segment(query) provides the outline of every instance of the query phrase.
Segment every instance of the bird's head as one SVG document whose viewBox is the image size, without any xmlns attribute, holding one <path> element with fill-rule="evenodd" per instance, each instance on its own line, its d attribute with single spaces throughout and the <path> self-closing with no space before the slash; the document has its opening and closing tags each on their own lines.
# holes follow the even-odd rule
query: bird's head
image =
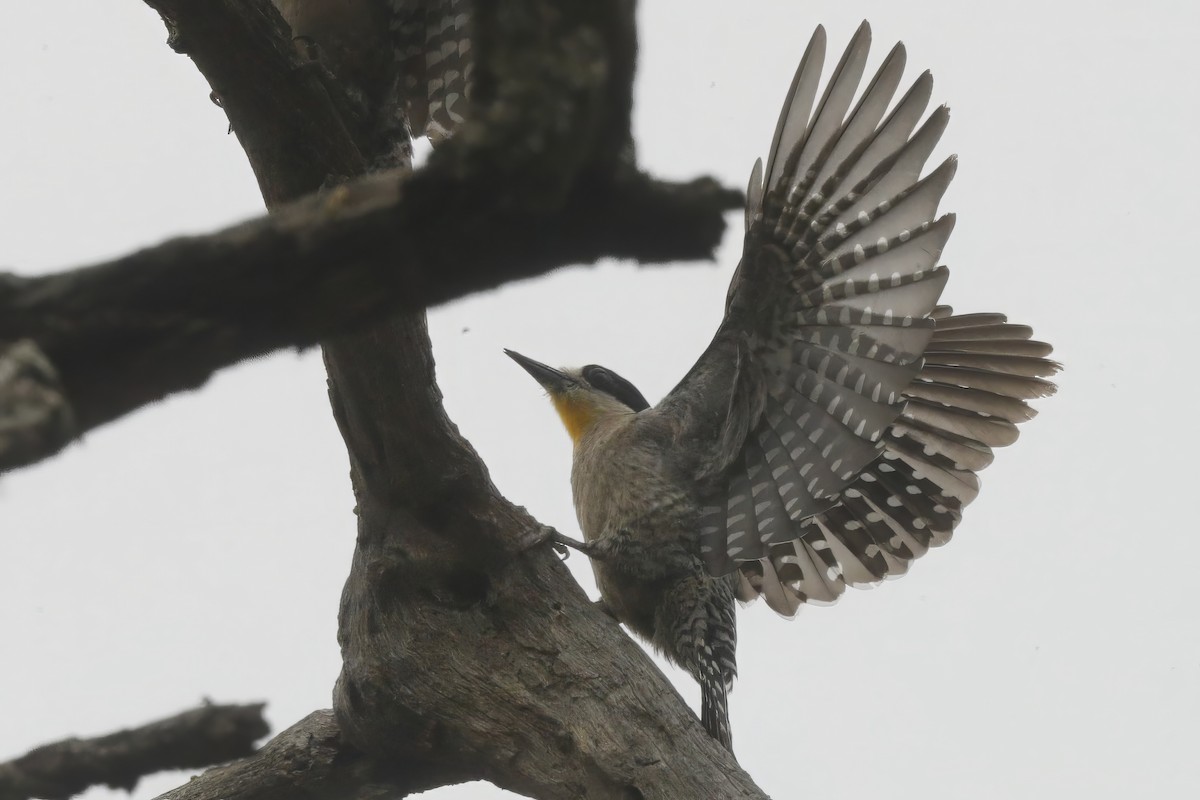
<svg viewBox="0 0 1200 800">
<path fill-rule="evenodd" d="M 547 392 L 573 441 L 577 444 L 588 431 L 599 422 L 614 415 L 625 415 L 642 411 L 650 406 L 645 398 L 630 382 L 608 369 L 593 364 L 576 369 L 555 369 L 506 348 L 505 353 L 526 370 Z"/>
</svg>

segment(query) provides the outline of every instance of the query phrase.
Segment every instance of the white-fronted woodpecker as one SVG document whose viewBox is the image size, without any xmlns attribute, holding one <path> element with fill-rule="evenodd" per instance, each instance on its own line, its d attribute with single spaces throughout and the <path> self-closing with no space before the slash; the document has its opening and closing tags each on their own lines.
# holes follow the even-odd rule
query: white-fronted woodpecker
<svg viewBox="0 0 1200 800">
<path fill-rule="evenodd" d="M 946 543 L 980 485 L 975 474 L 991 463 L 993 448 L 1015 442 L 1018 425 L 1036 414 L 1025 401 L 1053 394 L 1051 346 L 1031 340 L 1032 330 L 995 313 L 957 315 L 939 302 L 949 271 L 938 262 L 955 220 L 936 211 L 956 167 L 952 157 L 922 178 L 923 167 L 948 122 L 945 106 L 924 117 L 933 82 L 927 71 L 893 104 L 906 59 L 903 45 L 896 45 L 860 93 L 871 35 L 863 23 L 817 99 L 827 37 L 818 27 L 791 84 L 767 159 L 756 163 L 749 183 L 744 253 L 728 292 L 725 317 L 709 347 L 679 384 L 653 408 L 627 380 L 604 368 L 555 369 L 507 350 L 547 391 L 574 442 L 572 487 L 583 543 L 554 532 L 549 538 L 590 555 L 603 601 L 616 618 L 693 676 L 701 686 L 702 723 L 712 736 L 732 748 L 726 698 L 736 672 L 735 598 L 748 602 L 762 595 L 773 610 L 790 617 L 805 603 L 833 603 L 848 585 L 872 584 L 902 573 L 931 547 Z"/>
</svg>

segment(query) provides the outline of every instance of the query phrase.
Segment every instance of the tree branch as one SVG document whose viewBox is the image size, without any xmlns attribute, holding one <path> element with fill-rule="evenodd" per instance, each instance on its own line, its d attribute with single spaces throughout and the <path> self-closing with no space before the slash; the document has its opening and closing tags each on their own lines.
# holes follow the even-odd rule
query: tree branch
<svg viewBox="0 0 1200 800">
<path fill-rule="evenodd" d="M 0 472 L 57 451 L 70 442 L 77 427 L 54 367 L 31 339 L 21 339 L 7 347 L 0 341 Z"/>
<path fill-rule="evenodd" d="M 366 757 L 344 741 L 332 711 L 321 710 L 314 712 L 278 735 L 253 755 L 229 764 L 208 770 L 200 776 L 161 796 L 159 800 L 294 800 L 299 797 L 314 800 L 381 800 L 398 797 L 462 780 L 451 770 L 443 768 L 431 769 L 427 763 L 392 762 L 384 764 Z"/>
<path fill-rule="evenodd" d="M 304 347 L 402 311 L 415 311 L 475 291 L 572 263 L 588 263 L 607 256 L 650 261 L 710 257 L 719 240 L 722 213 L 740 199 L 707 179 L 684 185 L 659 183 L 637 173 L 573 192 L 565 204 L 543 214 L 491 212 L 491 177 L 466 174 L 458 183 L 465 200 L 447 198 L 443 182 L 451 168 L 444 160 L 419 181 L 404 181 L 401 171 L 373 175 L 289 206 L 272 215 L 209 236 L 178 239 L 98 266 L 37 278 L 0 275 L 0 341 L 35 341 L 69 399 L 73 420 L 63 413 L 62 395 L 6 395 L 4 373 L 0 371 L 0 470 L 32 463 L 53 453 L 88 430 L 174 392 L 199 387 L 220 367 L 286 347 Z M 455 202 L 456 213 L 430 218 L 427 208 Z M 57 419 L 51 435 L 39 434 L 42 419 Z M 19 402 L 28 411 L 18 417 L 4 411 Z"/>
<path fill-rule="evenodd" d="M 241 705 L 207 705 L 139 727 L 92 739 L 73 738 L 36 748 L 24 756 L 0 766 L 0 800 L 28 800 L 36 797 L 45 800 L 64 800 L 97 784 L 131 791 L 142 777 L 162 770 L 197 768 L 246 756 L 254 752 L 254 742 L 268 733 L 270 729 L 262 715 L 263 704 Z"/>
<path fill-rule="evenodd" d="M 628 123 L 634 45 L 631 7 L 619 1 L 585 13 L 560 15 L 551 4 L 478 5 L 478 42 L 478 94 L 492 99 L 419 173 L 376 174 L 298 202 L 300 196 L 366 171 L 358 140 L 365 138 L 339 85 L 320 64 L 299 60 L 284 25 L 267 0 L 146 0 L 169 22 L 172 46 L 194 58 L 228 114 L 274 214 L 207 237 L 178 239 L 102 265 L 33 279 L 0 274 L 0 343 L 32 339 L 57 375 L 63 396 L 19 400 L 29 411 L 18 418 L 2 414 L 15 401 L 0 394 L 0 471 L 42 460 L 89 430 L 176 391 L 198 388 L 219 368 L 283 347 L 305 347 L 401 311 L 416 311 L 466 294 L 567 265 L 614 257 L 650 262 L 711 258 L 724 230 L 722 212 L 741 206 L 742 195 L 704 178 L 682 185 L 655 181 L 632 167 Z M 52 430 L 22 427 L 52 417 L 58 421 Z"/>
<path fill-rule="evenodd" d="M 306 792 L 309 769 L 316 796 L 343 797 L 389 783 L 399 792 L 478 777 L 519 792 L 545 798 L 623 798 L 764 797 L 726 751 L 711 739 L 656 668 L 610 618 L 596 611 L 548 548 L 525 551 L 538 524 L 496 492 L 481 461 L 444 414 L 422 313 L 406 313 L 325 342 L 331 402 L 349 452 L 359 518 L 358 544 L 338 619 L 344 666 L 334 694 L 336 727 L 327 717 L 310 717 L 263 749 L 261 756 L 203 774 L 171 797 L 272 797 Z M 655 220 L 654 185 L 634 171 L 629 116 L 636 45 L 632 0 L 563 3 L 546 0 L 479 0 L 473 7 L 477 81 L 467 124 L 431 158 L 429 167 L 396 187 L 409 238 L 391 242 L 399 263 L 436 265 L 450 274 L 449 286 L 463 286 L 466 264 L 481 264 L 480 272 L 538 270 L 565 247 L 611 252 L 613 230 L 640 230 L 632 239 L 659 248 L 661 220 Z M 299 68 L 281 39 L 281 28 L 267 0 L 146 0 L 171 21 L 178 41 L 208 77 L 247 150 L 270 208 L 363 170 L 364 135 L 346 117 L 334 83 L 290 77 Z M 303 119 L 339 121 L 273 138 L 283 105 Z M 695 245 L 716 243 L 720 227 L 693 225 L 701 217 L 675 212 Z M 340 216 L 343 265 L 361 256 L 361 231 Z M 697 184 L 708 209 L 729 207 L 733 195 Z M 285 293 L 261 328 L 285 324 L 290 317 Z M 622 187 L 646 187 L 645 205 L 632 208 Z M 71 397 L 78 380 L 49 352 Z M 392 774 L 397 764 L 410 771 L 404 780 Z M 259 55 L 231 53 L 236 48 L 261 49 Z"/>
</svg>

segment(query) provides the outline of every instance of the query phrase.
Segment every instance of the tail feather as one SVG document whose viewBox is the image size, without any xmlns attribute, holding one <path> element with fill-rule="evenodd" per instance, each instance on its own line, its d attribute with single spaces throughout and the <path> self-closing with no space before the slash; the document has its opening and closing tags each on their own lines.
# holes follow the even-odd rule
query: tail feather
<svg viewBox="0 0 1200 800">
<path fill-rule="evenodd" d="M 719 674 L 707 673 L 701 683 L 701 720 L 705 730 L 725 748 L 732 752 L 732 736 L 728 713 L 728 689 Z"/>
<path fill-rule="evenodd" d="M 391 25 L 401 74 L 403 100 L 409 125 L 414 136 L 427 135 L 436 142 L 448 137 L 463 118 L 467 97 L 470 92 L 473 63 L 469 33 L 470 17 L 469 4 L 460 0 L 437 0 L 422 2 L 414 0 L 391 0 L 393 13 Z"/>
</svg>

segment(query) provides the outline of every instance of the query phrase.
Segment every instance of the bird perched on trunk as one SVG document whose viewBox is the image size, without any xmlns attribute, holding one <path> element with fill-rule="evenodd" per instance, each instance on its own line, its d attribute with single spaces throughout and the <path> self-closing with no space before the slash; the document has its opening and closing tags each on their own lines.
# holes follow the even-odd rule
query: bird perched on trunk
<svg viewBox="0 0 1200 800">
<path fill-rule="evenodd" d="M 922 178 L 921 170 L 949 120 L 946 108 L 937 108 L 918 126 L 931 95 L 932 77 L 925 71 L 890 109 L 906 61 L 903 45 L 895 45 L 854 104 L 870 43 L 870 27 L 861 25 L 814 106 L 825 53 L 825 32 L 818 27 L 795 74 L 766 160 L 755 165 L 749 184 L 744 252 L 728 292 L 725 316 L 711 344 L 680 383 L 653 408 L 629 382 L 606 368 L 556 369 L 508 351 L 548 392 L 574 443 L 572 489 L 584 543 L 551 533 L 550 537 L 590 555 L 603 601 L 617 618 L 700 682 L 703 724 L 710 734 L 731 748 L 726 698 L 736 672 L 735 601 L 764 597 L 771 609 L 790 617 L 806 602 L 833 603 L 848 585 L 872 584 L 905 571 L 912 560 L 948 541 L 963 509 L 978 493 L 977 472 L 992 462 L 992 448 L 1016 441 L 1017 427 L 1036 413 L 1024 401 L 1053 393 L 1051 346 L 1031 340 L 1031 330 L 996 313 L 957 315 L 939 302 L 949 271 L 938 263 L 955 219 L 936 210 L 956 168 L 952 157 Z"/>
</svg>

